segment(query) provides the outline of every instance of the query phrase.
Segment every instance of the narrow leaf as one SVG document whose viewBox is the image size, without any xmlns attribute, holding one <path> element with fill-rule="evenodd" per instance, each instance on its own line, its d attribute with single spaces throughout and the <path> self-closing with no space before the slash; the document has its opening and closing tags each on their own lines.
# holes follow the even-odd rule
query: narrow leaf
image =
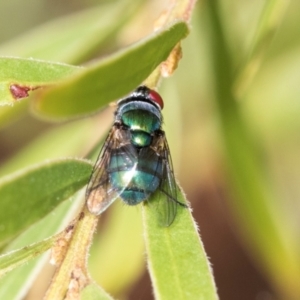
<svg viewBox="0 0 300 300">
<path fill-rule="evenodd" d="M 1 222 L 0 235 L 0 240 L 2 244 L 6 242 L 31 224 L 42 218 L 64 200 L 68 198 L 87 183 L 89 177 L 92 169 L 91 165 L 85 161 L 72 159 L 66 159 L 51 162 L 18 172 L 3 178 L 0 182 L 0 218 Z"/>
<path fill-rule="evenodd" d="M 283 224 L 288 224 L 286 217 L 282 212 L 282 208 L 278 205 L 277 196 L 270 185 L 269 179 L 262 160 L 262 148 L 258 141 L 254 139 L 253 133 L 249 131 L 248 124 L 241 112 L 238 100 L 233 93 L 233 87 L 234 72 L 229 50 L 224 34 L 220 16 L 220 8 L 217 2 L 211 0 L 208 6 L 211 22 L 212 46 L 213 60 L 216 77 L 215 91 L 217 99 L 217 103 L 224 143 L 224 147 L 228 177 L 232 195 L 230 199 L 232 207 L 240 226 L 243 240 L 247 240 L 247 244 L 257 257 L 258 265 L 264 267 L 274 285 L 281 294 L 283 299 L 300 299 L 300 272 L 299 251 L 291 231 L 283 229 Z"/>
<path fill-rule="evenodd" d="M 165 300 L 170 299 L 198 299 L 209 300 L 218 299 L 211 269 L 200 239 L 197 231 L 197 227 L 193 220 L 190 212 L 188 208 L 178 207 L 177 219 L 168 227 L 161 227 L 157 219 L 157 212 L 153 208 L 155 203 L 151 203 L 159 200 L 154 197 L 149 204 L 144 206 L 144 222 L 145 240 L 148 257 L 148 266 L 156 299 L 160 299 Z M 184 203 L 184 197 L 180 191 L 178 191 L 178 200 Z"/>
<path fill-rule="evenodd" d="M 55 239 L 56 238 L 52 237 L 39 242 L 38 242 L 20 249 L 7 253 L 1 256 L 0 257 L 0 278 L 12 270 L 24 263 L 38 256 L 47 250 L 51 247 Z"/>
<path fill-rule="evenodd" d="M 46 84 L 51 84 L 58 80 L 73 74 L 81 68 L 64 64 L 49 62 L 38 60 L 9 57 L 2 57 L 0 60 L 0 105 L 13 105 L 16 100 L 27 97 L 29 92 L 38 88 Z"/>
<path fill-rule="evenodd" d="M 82 193 L 80 192 L 74 198 L 72 202 L 66 201 L 57 207 L 53 212 L 30 227 L 13 241 L 5 250 L 8 252 L 31 244 L 44 239 L 64 229 L 69 222 L 73 219 L 74 215 L 82 204 Z M 0 280 L 0 299 L 23 299 L 45 263 L 49 261 L 49 255 L 42 255 L 13 270 Z"/>
<path fill-rule="evenodd" d="M 92 65 L 88 68 L 82 71 L 57 85 L 51 88 L 41 91 L 33 106 L 36 112 L 48 118 L 63 119 L 67 119 L 89 114 L 98 110 L 111 101 L 115 100 L 129 92 L 137 86 L 163 61 L 167 58 L 170 52 L 178 42 L 186 36 L 188 32 L 188 28 L 185 22 L 178 22 L 164 29 L 135 44 L 130 47 Z"/>
</svg>

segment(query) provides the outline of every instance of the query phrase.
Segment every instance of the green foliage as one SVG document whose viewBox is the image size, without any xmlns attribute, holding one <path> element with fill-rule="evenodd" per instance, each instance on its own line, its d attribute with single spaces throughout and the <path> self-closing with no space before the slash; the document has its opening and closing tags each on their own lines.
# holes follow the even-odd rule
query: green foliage
<svg viewBox="0 0 300 300">
<path fill-rule="evenodd" d="M 157 211 L 152 208 L 158 199 L 154 199 L 144 208 L 144 214 L 145 242 L 149 260 L 148 265 L 149 271 L 155 279 L 152 283 L 156 299 L 187 299 L 192 298 L 198 295 L 198 299 L 218 299 L 216 292 L 216 287 L 209 282 L 213 281 L 209 263 L 207 259 L 197 231 L 195 231 L 196 225 L 187 208 L 180 207 L 175 220 L 172 226 L 162 228 L 157 220 Z M 183 194 L 178 190 L 178 201 L 185 202 Z"/>
<path fill-rule="evenodd" d="M 1 210 L 0 215 L 2 227 L 0 234 L 1 246 L 29 226 L 46 215 L 64 200 L 68 198 L 85 185 L 89 178 L 92 168 L 87 162 L 67 159 L 65 160 L 51 162 L 28 169 L 22 171 L 3 178 L 0 184 Z"/>
<path fill-rule="evenodd" d="M 5 254 L 0 258 L 4 273 L 9 269 L 16 267 L 20 263 L 26 262 L 25 264 L 11 271 L 1 279 L 0 290 L 0 297 L 10 299 L 19 299 L 28 293 L 28 286 L 32 285 L 36 274 L 41 271 L 41 269 L 45 263 L 49 261 L 48 255 L 29 260 L 33 257 L 40 254 L 40 251 L 31 253 L 41 247 L 45 247 L 45 251 L 47 247 L 51 247 L 56 237 L 54 234 L 64 229 L 81 204 L 82 200 L 82 195 L 73 197 L 72 196 L 72 201 L 65 201 L 44 218 L 37 222 L 26 230 L 5 248 Z M 25 251 L 27 247 L 29 247 L 29 252 Z M 25 252 L 25 257 L 21 255 Z M 14 263 L 9 265 L 12 260 Z"/>
<path fill-rule="evenodd" d="M 0 256 L 0 270 L 1 268 L 0 278 L 8 272 L 9 272 L 20 265 L 38 256 L 50 248 L 53 244 L 56 237 L 57 236 L 51 236 L 51 237 L 40 242 L 38 242 L 15 251 L 12 251 L 7 254 Z"/>
<path fill-rule="evenodd" d="M 91 114 L 110 102 L 130 92 L 151 74 L 158 65 L 167 58 L 169 54 L 176 44 L 187 35 L 188 31 L 187 25 L 183 22 L 178 22 L 169 27 L 165 28 L 160 32 L 154 34 L 146 39 L 127 48 L 113 55 L 106 59 L 90 65 L 87 69 L 78 73 L 57 85 L 49 89 L 43 91 L 42 95 L 39 95 L 35 108 L 39 114 L 56 119 L 68 119 L 81 116 L 87 114 Z M 127 70 L 121 74 L 120 74 L 120 70 Z M 78 98 L 78 102 L 73 100 Z"/>
<path fill-rule="evenodd" d="M 217 101 L 222 129 L 227 166 L 232 188 L 233 199 L 239 200 L 234 204 L 243 218 L 239 221 L 252 244 L 248 247 L 258 250 L 266 265 L 266 269 L 270 276 L 276 283 L 277 288 L 288 298 L 295 299 L 300 295 L 300 289 L 297 282 L 300 277 L 300 259 L 296 249 L 294 239 L 289 232 L 282 232 L 281 226 L 287 222 L 286 217 L 280 213 L 279 208 L 272 202 L 277 198 L 269 186 L 266 171 L 262 168 L 260 154 L 261 149 L 256 146 L 243 117 L 239 112 L 237 97 L 232 88 L 236 79 L 234 75 L 234 68 L 231 60 L 221 24 L 218 6 L 212 3 L 208 5 L 211 22 L 212 34 L 212 50 L 214 58 L 214 69 L 216 74 L 216 89 Z M 249 54 L 247 63 L 250 64 L 261 58 L 265 50 L 265 39 L 269 38 L 274 29 L 268 26 L 267 18 L 275 14 L 275 20 L 280 21 L 278 12 L 282 12 L 283 1 L 271 1 L 266 6 L 255 42 L 252 46 L 255 50 Z M 278 262 L 284 260 L 284 264 Z M 249 74 L 248 80 L 252 79 Z"/>
<path fill-rule="evenodd" d="M 160 63 L 165 60 L 176 44 L 188 34 L 187 24 L 181 20 L 171 23 L 152 35 L 102 60 L 93 62 L 84 69 L 70 65 L 33 59 L 5 57 L 0 59 L 1 69 L 0 80 L 2 93 L 0 99 L 2 105 L 15 105 L 30 93 L 33 99 L 35 114 L 54 119 L 68 119 L 92 113 L 101 109 L 110 102 L 129 92 L 149 76 Z M 47 216 L 53 209 L 66 213 L 67 205 L 59 206 L 62 201 L 69 198 L 86 183 L 91 172 L 91 165 L 83 161 L 72 159 L 61 159 L 39 164 L 3 178 L 0 185 L 2 230 L 0 237 L 3 245 L 20 233 L 24 233 L 7 248 L 8 252 L 0 257 L 1 273 L 5 274 L 42 253 L 51 247 L 57 248 L 61 239 L 68 243 L 66 235 L 68 231 L 59 235 L 51 235 L 61 227 L 60 222 L 54 227 L 50 225 L 53 220 Z M 114 23 L 108 23 L 104 20 L 91 29 L 99 13 L 98 9 L 87 11 L 65 19 L 58 20 L 6 45 L 1 49 L 2 53 L 15 54 L 14 49 L 25 38 L 31 47 L 24 48 L 23 54 L 37 57 L 64 60 L 70 62 L 80 60 L 107 40 L 108 36 L 119 28 L 130 14 L 125 15 Z M 35 141 L 2 167 L 2 174 L 58 155 L 63 152 L 75 154 L 72 145 L 76 145 L 77 153 L 81 146 L 77 144 L 81 136 L 77 135 L 72 144 L 70 140 L 70 133 L 83 126 L 83 122 L 48 133 Z M 69 228 L 76 231 L 60 268 L 61 272 L 53 279 L 52 287 L 46 297 L 63 295 L 70 279 L 64 275 L 71 271 L 73 260 L 78 265 L 81 260 L 85 261 L 84 256 L 85 248 L 81 251 L 78 246 L 89 242 L 87 237 L 94 232 L 86 222 L 94 223 L 92 216 L 80 222 L 81 218 L 76 219 Z M 210 279 L 206 283 L 209 289 L 214 286 L 207 263 L 202 265 L 201 261 L 205 261 L 205 254 L 202 250 L 190 214 L 187 209 L 181 220 L 185 225 L 184 218 L 190 225 L 186 232 L 188 237 L 193 234 L 196 238 L 189 241 L 189 247 L 195 248 L 195 254 L 199 253 L 199 257 L 191 260 L 184 257 L 187 248 L 183 248 L 181 257 L 176 263 L 183 266 L 181 270 L 190 269 L 182 274 L 188 274 L 195 266 L 199 265 L 198 272 L 202 272 Z M 12 290 L 12 279 L 36 272 L 38 265 L 36 259 L 28 265 L 13 271 L 3 279 L 0 295 L 11 298 L 21 297 L 26 291 L 26 285 L 30 284 L 30 280 L 15 280 Z M 114 245 L 125 235 L 127 223 L 131 238 L 136 231 L 137 242 L 141 236 L 141 222 L 137 222 L 133 229 L 133 219 L 128 212 L 121 228 L 122 220 L 118 217 L 112 224 L 119 233 L 119 237 L 111 230 L 105 243 L 107 249 L 114 249 Z M 131 276 L 137 276 L 141 269 L 143 246 L 138 242 L 128 247 L 129 252 L 123 251 L 124 256 L 118 260 L 120 264 L 131 255 L 137 262 Z M 81 294 L 81 299 L 111 299 L 96 285 L 90 282 Z M 133 280 L 125 281 L 121 277 L 128 277 L 130 268 L 135 265 L 131 263 L 124 267 L 119 279 L 123 284 L 117 292 L 121 293 Z M 174 240 L 166 242 L 180 253 L 181 240 L 175 238 L 180 234 L 174 226 L 167 231 L 173 232 Z M 87 21 L 81 26 L 73 27 L 56 35 L 57 28 L 80 19 Z M 107 4 L 106 8 L 113 16 L 124 10 L 125 0 L 117 6 Z M 115 282 L 119 273 L 114 271 L 107 272 L 105 277 L 107 281 Z M 42 224 L 48 224 L 47 230 L 40 230 L 32 245 L 33 231 Z M 150 232 L 155 233 L 149 226 L 145 226 L 144 233 L 147 243 L 151 242 Z M 203 294 L 200 288 L 188 291 L 194 296 Z M 50 140 L 58 145 L 58 151 L 46 151 L 51 148 Z M 102 251 L 104 262 L 113 253 L 109 251 Z M 213 287 L 207 295 L 212 299 L 217 298 Z M 146 219 L 150 222 L 158 221 L 156 217 L 150 214 Z M 3 118 L 9 119 L 10 110 L 4 110 Z M 150 261 L 163 254 L 151 253 Z M 95 39 L 95 32 L 103 32 L 104 27 L 106 32 Z M 197 286 L 201 279 L 196 276 L 193 286 Z M 16 87 L 21 89 L 20 95 L 12 89 Z M 163 265 L 156 265 L 155 270 L 163 269 Z M 25 113 L 23 106 L 16 114 Z M 118 265 L 107 267 L 122 270 Z M 40 225 L 35 224 L 27 230 L 28 226 L 38 221 Z M 78 38 L 80 32 L 83 33 L 83 40 Z M 64 141 L 68 141 L 68 147 L 63 146 Z M 34 45 L 29 41 L 40 40 Z M 162 227 L 156 227 L 156 231 L 161 231 Z M 131 14 L 137 6 L 132 6 Z M 60 212 L 57 217 L 62 218 Z M 167 288 L 164 292 L 166 298 Z M 183 277 L 176 280 L 182 281 Z"/>
<path fill-rule="evenodd" d="M 189 20 L 194 0 L 178 1 L 174 7 L 168 6 L 157 24 L 158 29 L 152 34 L 150 28 L 161 12 L 141 1 L 120 0 L 87 8 L 63 17 L 58 8 L 59 18 L 40 26 L 32 23 L 30 31 L 0 45 L 0 107 L 1 145 L 8 158 L 2 160 L 0 167 L 0 241 L 3 253 L 0 257 L 0 299 L 20 299 L 25 297 L 48 258 L 44 253 L 48 248 L 63 250 L 59 242 L 69 247 L 61 264 L 54 259 L 58 271 L 53 280 L 51 293 L 65 295 L 71 279 L 73 284 L 85 279 L 80 299 L 103 299 L 124 298 L 145 269 L 145 251 L 155 299 L 218 299 L 211 269 L 190 210 L 181 207 L 173 224 L 165 229 L 158 224 L 155 208 L 156 195 L 142 208 L 125 207 L 121 202 L 115 204 L 101 217 L 89 259 L 89 269 L 95 282 L 91 280 L 83 267 L 81 277 L 75 277 L 73 262 L 86 264 L 87 254 L 97 219 L 84 210 L 84 186 L 88 181 L 92 168 L 90 163 L 74 157 L 89 157 L 103 140 L 112 120 L 107 117 L 106 109 L 109 103 L 123 97 L 144 81 L 156 84 L 160 76 L 159 65 L 167 59 L 174 46 L 191 33 L 183 43 L 183 58 L 172 79 L 166 80 L 160 90 L 165 100 L 164 118 L 175 170 L 181 184 L 192 198 L 201 189 L 207 191 L 213 178 L 217 187 L 226 184 L 226 201 L 232 217 L 233 229 L 256 266 L 269 282 L 279 298 L 296 300 L 300 298 L 299 215 L 299 111 L 299 38 L 298 25 L 300 5 L 295 1 L 272 0 L 261 3 L 257 1 L 209 1 L 195 10 L 190 33 Z M 73 122 L 53 126 L 33 119 L 29 112 L 40 120 Z M 18 86 L 24 93 L 23 98 L 13 94 L 11 86 Z M 178 53 L 163 65 L 165 71 L 171 60 L 178 61 Z M 46 16 L 36 0 L 36 13 Z M 185 196 L 179 191 L 179 201 L 186 202 Z M 190 206 L 202 207 L 202 200 Z M 28 11 L 27 22 L 34 22 Z M 6 27 L 6 37 L 13 28 Z M 78 211 L 84 212 L 81 219 Z"/>
<path fill-rule="evenodd" d="M 17 99 L 13 95 L 11 91 L 11 86 L 16 85 L 33 89 L 40 87 L 46 84 L 50 84 L 69 75 L 73 73 L 80 68 L 59 63 L 53 63 L 44 61 L 40 61 L 31 59 L 13 58 L 4 57 L 0 59 L 0 92 L 0 105 L 13 105 Z"/>
</svg>

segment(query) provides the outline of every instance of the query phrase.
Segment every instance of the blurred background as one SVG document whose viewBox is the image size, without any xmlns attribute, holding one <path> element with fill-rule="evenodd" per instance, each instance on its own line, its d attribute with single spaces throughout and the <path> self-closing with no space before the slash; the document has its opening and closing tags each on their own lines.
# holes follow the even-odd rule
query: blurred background
<svg viewBox="0 0 300 300">
<path fill-rule="evenodd" d="M 200 229 L 200 234 L 212 266 L 220 299 L 229 300 L 251 300 L 299 299 L 300 295 L 295 288 L 299 275 L 296 270 L 289 270 L 289 265 L 299 264 L 300 212 L 300 158 L 300 100 L 300 1 L 220 0 L 217 7 L 218 19 L 224 44 L 219 43 L 220 33 L 215 25 L 216 17 L 206 1 L 198 1 L 192 17 L 191 34 L 182 42 L 183 56 L 178 68 L 172 77 L 163 80 L 159 90 L 165 100 L 164 121 L 177 178 L 193 208 L 193 215 Z M 100 5 L 99 19 L 108 20 L 102 30 L 109 33 L 94 49 L 85 55 L 66 58 L 54 56 L 52 60 L 83 65 L 93 58 L 105 56 L 151 33 L 155 22 L 162 12 L 170 5 L 168 1 L 138 1 L 127 15 L 120 7 L 130 5 L 124 1 L 90 1 L 27 0 L 2 0 L 0 4 L 0 55 L 13 55 L 51 60 L 51 54 L 43 55 L 43 50 L 36 53 L 33 39 L 29 39 L 30 45 L 26 45 L 26 34 L 50 21 Z M 150 279 L 146 269 L 146 263 L 139 209 L 126 207 L 117 202 L 101 219 L 90 257 L 91 273 L 104 289 L 119 299 L 153 299 Z M 41 150 L 45 140 L 52 141 L 45 152 L 39 150 L 38 161 L 46 160 L 50 149 L 54 157 L 76 156 L 84 157 L 94 143 L 102 138 L 112 122 L 112 109 L 107 110 L 87 119 L 63 124 L 49 124 L 31 115 L 26 100 L 12 108 L 0 108 L 0 174 L 4 175 L 23 167 L 29 162 L 22 155 L 29 152 L 39 143 Z M 225 77 L 230 86 L 224 89 L 224 97 L 234 99 L 233 133 L 228 135 L 228 119 L 222 109 L 222 73 Z M 53 268 L 46 266 L 25 299 L 37 299 L 48 284 Z M 242 152 L 251 163 L 238 164 L 233 160 Z M 234 135 L 234 126 L 242 128 L 241 134 Z M 278 245 L 282 245 L 286 257 L 281 257 Z M 113 12 L 125 18 L 109 17 Z M 113 31 L 110 26 L 122 19 Z M 234 145 L 230 142 L 233 136 L 237 139 Z M 240 185 L 237 178 L 246 178 Z M 66 23 L 66 30 L 73 23 Z M 58 135 L 69 138 L 57 139 Z"/>
</svg>

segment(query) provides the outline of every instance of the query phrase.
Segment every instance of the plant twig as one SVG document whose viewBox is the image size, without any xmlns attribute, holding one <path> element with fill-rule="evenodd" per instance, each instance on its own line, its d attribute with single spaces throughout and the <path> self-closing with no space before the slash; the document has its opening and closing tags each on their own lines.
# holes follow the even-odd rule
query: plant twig
<svg viewBox="0 0 300 300">
<path fill-rule="evenodd" d="M 50 285 L 44 298 L 44 300 L 50 300 L 54 299 L 58 300 L 63 299 L 79 299 L 80 291 L 91 281 L 87 269 L 87 261 L 88 253 L 92 240 L 93 235 L 98 221 L 98 217 L 90 213 L 84 204 L 84 206 L 78 217 L 66 228 L 64 237 L 59 238 L 52 250 L 52 262 L 58 265 L 57 269 L 53 277 Z"/>
</svg>

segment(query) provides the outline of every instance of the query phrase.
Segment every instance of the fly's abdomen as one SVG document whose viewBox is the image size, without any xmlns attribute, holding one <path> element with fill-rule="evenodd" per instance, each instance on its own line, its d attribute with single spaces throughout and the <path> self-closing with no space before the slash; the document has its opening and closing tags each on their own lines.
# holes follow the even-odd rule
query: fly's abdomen
<svg viewBox="0 0 300 300">
<path fill-rule="evenodd" d="M 119 151 L 119 153 L 113 153 L 108 170 L 112 187 L 117 191 L 125 203 L 129 205 L 135 205 L 145 200 L 158 189 L 162 178 L 163 168 L 161 159 L 156 155 L 152 149 L 147 147 L 140 150 L 136 158 L 132 160 L 126 151 Z"/>
<path fill-rule="evenodd" d="M 160 182 L 160 178 L 156 175 L 150 174 L 143 171 L 136 171 L 136 172 L 130 183 L 120 195 L 124 202 L 129 205 L 136 205 L 150 197 L 150 195 L 156 191 L 159 186 Z"/>
</svg>

